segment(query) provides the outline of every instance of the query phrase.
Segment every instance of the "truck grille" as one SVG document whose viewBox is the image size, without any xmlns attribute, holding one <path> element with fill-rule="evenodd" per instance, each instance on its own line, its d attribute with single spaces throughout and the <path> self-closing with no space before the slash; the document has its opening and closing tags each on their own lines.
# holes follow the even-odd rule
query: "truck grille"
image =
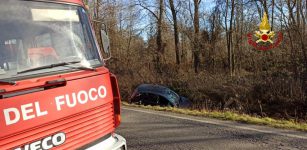
<svg viewBox="0 0 307 150">
<path fill-rule="evenodd" d="M 114 125 L 114 112 L 113 103 L 109 103 L 104 105 L 103 105 L 81 113 L 77 114 L 64 118 L 36 127 L 27 130 L 16 134 L 1 138 L 0 139 L 0 149 L 3 150 L 8 149 L 12 149 L 41 139 L 59 132 L 64 132 L 66 135 L 66 140 L 64 144 L 52 149 L 75 149 L 91 142 L 105 135 L 114 131 L 115 130 Z"/>
</svg>

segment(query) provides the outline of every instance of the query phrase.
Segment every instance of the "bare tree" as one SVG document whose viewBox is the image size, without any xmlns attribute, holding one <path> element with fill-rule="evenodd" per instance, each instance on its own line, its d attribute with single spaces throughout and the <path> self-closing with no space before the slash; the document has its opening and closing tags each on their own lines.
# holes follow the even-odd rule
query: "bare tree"
<svg viewBox="0 0 307 150">
<path fill-rule="evenodd" d="M 179 49 L 180 45 L 179 40 L 179 33 L 178 29 L 177 16 L 177 12 L 174 5 L 174 0 L 169 0 L 171 10 L 173 19 L 174 36 L 175 40 L 175 46 L 176 60 L 176 64 L 178 64 L 179 66 L 180 62 Z"/>
<path fill-rule="evenodd" d="M 163 21 L 164 13 L 164 0 L 159 0 L 159 15 L 157 23 L 157 41 L 158 51 L 163 53 L 164 51 L 163 43 L 162 34 Z"/>
<path fill-rule="evenodd" d="M 194 22 L 193 20 L 194 24 L 194 51 L 193 49 L 194 53 L 193 52 L 194 56 L 194 69 L 195 73 L 197 73 L 199 72 L 200 62 L 200 43 L 199 43 L 200 41 L 199 36 L 200 38 L 200 33 L 199 16 L 199 6 L 201 2 L 201 0 L 194 0 Z"/>
<path fill-rule="evenodd" d="M 227 46 L 228 58 L 229 72 L 231 76 L 234 75 L 234 61 L 233 44 L 232 36 L 233 30 L 233 23 L 235 4 L 234 0 L 230 0 L 231 1 L 230 11 L 231 11 L 230 17 L 230 21 L 228 22 L 228 15 L 229 4 L 229 0 L 227 0 L 226 1 L 226 9 L 225 22 L 226 36 Z M 229 23 L 229 26 L 228 28 L 228 24 Z"/>
</svg>

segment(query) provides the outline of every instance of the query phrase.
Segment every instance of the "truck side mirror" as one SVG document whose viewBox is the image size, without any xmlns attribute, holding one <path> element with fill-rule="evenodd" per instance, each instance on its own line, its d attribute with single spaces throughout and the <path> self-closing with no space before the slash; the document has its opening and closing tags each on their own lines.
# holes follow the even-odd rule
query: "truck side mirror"
<svg viewBox="0 0 307 150">
<path fill-rule="evenodd" d="M 100 35 L 103 51 L 106 55 L 107 53 L 107 58 L 103 60 L 109 60 L 111 58 L 110 43 L 109 37 L 107 33 L 107 28 L 105 24 L 102 24 L 102 26 L 100 30 Z"/>
<path fill-rule="evenodd" d="M 110 52 L 110 43 L 109 38 L 106 31 L 103 29 L 100 30 L 101 41 L 103 45 L 103 51 L 107 54 L 111 53 Z"/>
<path fill-rule="evenodd" d="M 108 57 L 103 60 L 109 60 L 111 58 L 110 43 L 109 37 L 107 32 L 107 28 L 106 24 L 105 24 L 101 21 L 96 20 L 92 20 L 97 23 L 98 23 L 98 25 L 100 28 L 100 38 L 102 46 L 101 48 L 104 50 L 102 50 L 107 56 Z"/>
</svg>

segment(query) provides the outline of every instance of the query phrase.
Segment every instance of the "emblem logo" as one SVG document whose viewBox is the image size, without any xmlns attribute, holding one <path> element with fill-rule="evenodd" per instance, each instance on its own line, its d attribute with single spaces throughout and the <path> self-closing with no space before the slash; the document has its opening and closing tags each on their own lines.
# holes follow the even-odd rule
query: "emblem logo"
<svg viewBox="0 0 307 150">
<path fill-rule="evenodd" d="M 266 13 L 264 13 L 262 20 L 262 21 L 259 26 L 259 31 L 255 31 L 255 34 L 250 33 L 247 35 L 249 44 L 259 50 L 263 50 L 263 51 L 272 49 L 278 46 L 281 42 L 283 38 L 283 36 L 281 32 L 279 32 L 276 40 L 274 42 L 273 40 L 275 36 L 275 32 L 274 31 L 273 32 L 269 23 L 268 17 Z M 253 34 L 255 38 L 258 38 L 255 41 L 253 38 Z"/>
</svg>

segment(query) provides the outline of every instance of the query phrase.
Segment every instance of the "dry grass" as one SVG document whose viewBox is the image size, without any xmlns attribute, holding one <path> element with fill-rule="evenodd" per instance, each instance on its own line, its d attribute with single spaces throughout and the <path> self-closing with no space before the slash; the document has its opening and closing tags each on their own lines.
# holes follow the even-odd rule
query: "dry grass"
<svg viewBox="0 0 307 150">
<path fill-rule="evenodd" d="M 128 106 L 142 108 L 159 111 L 166 111 L 171 112 L 188 115 L 206 117 L 219 119 L 224 120 L 228 120 L 240 122 L 244 123 L 261 125 L 265 125 L 277 128 L 292 129 L 303 131 L 307 131 L 307 123 L 300 123 L 290 120 L 280 120 L 274 119 L 267 117 L 256 117 L 244 114 L 241 114 L 229 111 L 223 111 L 225 112 L 217 111 L 211 111 L 201 110 L 203 111 L 196 110 L 184 109 L 168 107 L 150 106 L 146 106 L 131 104 L 125 102 L 121 103 L 125 106 Z"/>
</svg>

